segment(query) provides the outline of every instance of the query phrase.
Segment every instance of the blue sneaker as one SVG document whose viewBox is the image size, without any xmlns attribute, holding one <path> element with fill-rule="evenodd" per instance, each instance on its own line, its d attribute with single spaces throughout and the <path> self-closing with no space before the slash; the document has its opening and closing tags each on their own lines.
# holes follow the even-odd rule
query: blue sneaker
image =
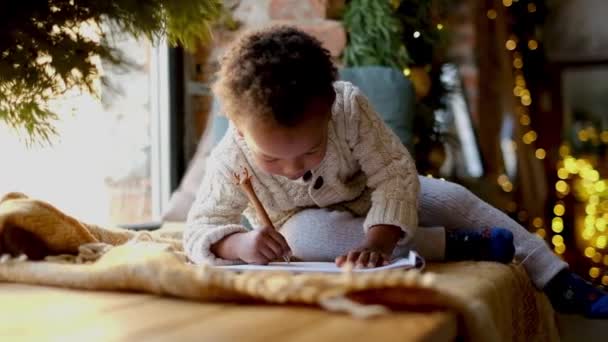
<svg viewBox="0 0 608 342">
<path fill-rule="evenodd" d="M 559 273 L 545 286 L 544 291 L 547 295 L 556 311 L 564 313 L 572 313 L 581 314 L 589 318 L 608 318 L 608 294 L 583 279 L 577 275 L 568 270 L 564 270 Z"/>
</svg>

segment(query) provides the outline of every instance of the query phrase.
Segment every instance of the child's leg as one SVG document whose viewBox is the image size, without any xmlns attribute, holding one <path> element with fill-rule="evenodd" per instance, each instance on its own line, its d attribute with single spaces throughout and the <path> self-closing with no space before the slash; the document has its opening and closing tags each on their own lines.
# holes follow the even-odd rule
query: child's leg
<svg viewBox="0 0 608 342">
<path fill-rule="evenodd" d="M 567 267 L 566 263 L 553 254 L 546 243 L 536 235 L 532 234 L 504 213 L 481 200 L 464 187 L 450 182 L 420 176 L 421 188 L 419 215 L 419 224 L 425 226 L 442 226 L 448 229 L 502 227 L 512 232 L 515 246 L 515 259 L 522 264 L 536 286 L 542 288 L 558 273 Z"/>
<path fill-rule="evenodd" d="M 353 216 L 350 212 L 332 211 L 325 209 L 308 209 L 300 212 L 292 217 L 282 226 L 280 231 L 286 239 L 292 250 L 294 256 L 303 261 L 334 261 L 336 257 L 344 254 L 360 246 L 364 240 L 363 223 L 365 218 Z M 443 228 L 419 228 L 411 243 L 407 246 L 398 246 L 393 253 L 393 257 L 405 256 L 410 247 L 415 250 L 425 259 L 429 261 L 440 261 L 444 259 L 445 241 L 445 232 Z"/>
<path fill-rule="evenodd" d="M 362 226 L 362 222 L 347 212 L 332 211 L 325 209 L 307 209 L 298 213 L 285 222 L 280 229 L 280 233 L 284 236 L 290 247 L 294 257 L 303 261 L 332 261 L 338 256 L 343 254 L 356 247 L 359 243 L 363 241 L 364 236 Z"/>
<path fill-rule="evenodd" d="M 419 213 L 419 220 L 421 225 L 436 225 L 443 226 L 449 229 L 455 229 L 479 227 L 500 227 L 505 228 L 512 232 L 516 251 L 515 257 L 524 267 L 535 285 L 545 291 L 555 308 L 561 311 L 579 313 L 594 318 L 608 318 L 608 295 L 568 270 L 568 265 L 552 253 L 547 244 L 537 236 L 528 232 L 521 226 L 502 212 L 479 199 L 464 187 L 448 182 L 421 177 L 421 191 Z"/>
</svg>

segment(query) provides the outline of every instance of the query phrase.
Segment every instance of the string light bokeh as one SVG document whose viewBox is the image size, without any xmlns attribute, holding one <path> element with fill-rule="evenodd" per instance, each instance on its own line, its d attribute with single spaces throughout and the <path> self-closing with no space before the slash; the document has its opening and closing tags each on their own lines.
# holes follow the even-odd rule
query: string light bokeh
<svg viewBox="0 0 608 342">
<path fill-rule="evenodd" d="M 529 221 L 531 230 L 544 239 L 549 241 L 555 253 L 562 256 L 569 247 L 574 249 L 588 259 L 590 266 L 588 274 L 591 279 L 608 287 L 608 179 L 603 179 L 597 167 L 601 160 L 591 155 L 574 157 L 569 143 L 563 142 L 559 149 L 559 160 L 556 166 L 558 180 L 554 186 L 556 199 L 549 222 L 538 216 Z M 512 60 L 512 70 L 514 78 L 513 93 L 517 101 L 515 110 L 518 122 L 524 130 L 521 139 L 522 144 L 533 146 L 534 158 L 544 160 L 547 156 L 547 151 L 542 148 L 534 148 L 535 143 L 538 139 L 538 134 L 532 127 L 530 108 L 533 100 L 523 72 L 525 60 L 521 49 L 526 49 L 530 52 L 535 51 L 539 48 L 540 42 L 538 38 L 532 37 L 522 40 L 513 33 L 505 42 L 505 47 Z M 603 144 L 608 145 L 608 131 L 599 132 L 595 127 L 587 127 L 577 132 L 576 137 L 580 142 L 589 142 L 596 146 Z M 512 192 L 515 187 L 507 175 L 500 175 L 497 180 L 499 186 L 506 192 Z M 574 230 L 569 232 L 574 238 L 574 246 L 567 246 L 564 236 L 567 229 Z M 528 14 L 533 15 L 538 11 L 537 3 L 529 2 L 526 6 Z M 487 11 L 487 20 L 496 20 L 499 12 L 493 8 Z M 510 7 L 518 0 L 503 0 L 503 6 Z M 518 220 L 525 221 L 525 211 L 519 211 Z M 568 208 L 565 199 L 572 198 L 573 206 Z M 513 202 L 513 207 L 507 209 L 514 212 L 517 206 Z M 565 221 L 565 214 L 570 214 L 571 220 Z"/>
</svg>

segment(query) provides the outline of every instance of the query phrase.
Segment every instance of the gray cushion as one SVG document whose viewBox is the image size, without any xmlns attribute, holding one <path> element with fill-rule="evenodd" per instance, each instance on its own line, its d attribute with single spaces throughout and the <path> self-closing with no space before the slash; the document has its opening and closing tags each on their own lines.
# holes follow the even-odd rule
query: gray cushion
<svg viewBox="0 0 608 342">
<path fill-rule="evenodd" d="M 381 115 L 383 119 L 393 130 L 397 135 L 405 146 L 411 147 L 412 141 L 415 98 L 414 91 L 411 82 L 403 75 L 401 71 L 393 68 L 374 66 L 369 66 L 365 67 L 347 68 L 340 69 L 340 79 L 348 81 L 359 87 L 369 100 L 373 108 Z"/>
</svg>

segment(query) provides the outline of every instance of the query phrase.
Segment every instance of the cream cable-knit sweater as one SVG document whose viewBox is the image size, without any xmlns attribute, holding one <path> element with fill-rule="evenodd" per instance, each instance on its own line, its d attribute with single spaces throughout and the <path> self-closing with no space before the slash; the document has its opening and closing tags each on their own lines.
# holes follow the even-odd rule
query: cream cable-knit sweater
<svg viewBox="0 0 608 342">
<path fill-rule="evenodd" d="M 232 175 L 245 167 L 249 169 L 255 191 L 277 229 L 294 214 L 303 208 L 326 207 L 341 210 L 348 210 L 359 216 L 366 216 L 362 229 L 366 231 L 372 226 L 382 224 L 398 226 L 405 232 L 404 237 L 399 243 L 406 243 L 412 236 L 417 226 L 417 213 L 419 189 L 419 182 L 413 159 L 398 138 L 371 107 L 366 98 L 359 89 L 347 82 L 335 82 L 336 96 L 328 129 L 328 141 L 326 154 L 320 165 L 311 171 L 313 176 L 309 181 L 294 180 L 266 173 L 257 167 L 245 142 L 231 125 L 224 137 L 211 154 L 207 163 L 208 167 L 194 203 L 189 213 L 183 240 L 187 256 L 195 263 L 229 264 L 234 262 L 218 258 L 210 250 L 211 246 L 229 234 L 248 231 L 241 224 L 241 214 L 245 215 L 254 227 L 259 226 L 253 207 L 249 206 L 247 197 L 234 182 Z"/>
</svg>

